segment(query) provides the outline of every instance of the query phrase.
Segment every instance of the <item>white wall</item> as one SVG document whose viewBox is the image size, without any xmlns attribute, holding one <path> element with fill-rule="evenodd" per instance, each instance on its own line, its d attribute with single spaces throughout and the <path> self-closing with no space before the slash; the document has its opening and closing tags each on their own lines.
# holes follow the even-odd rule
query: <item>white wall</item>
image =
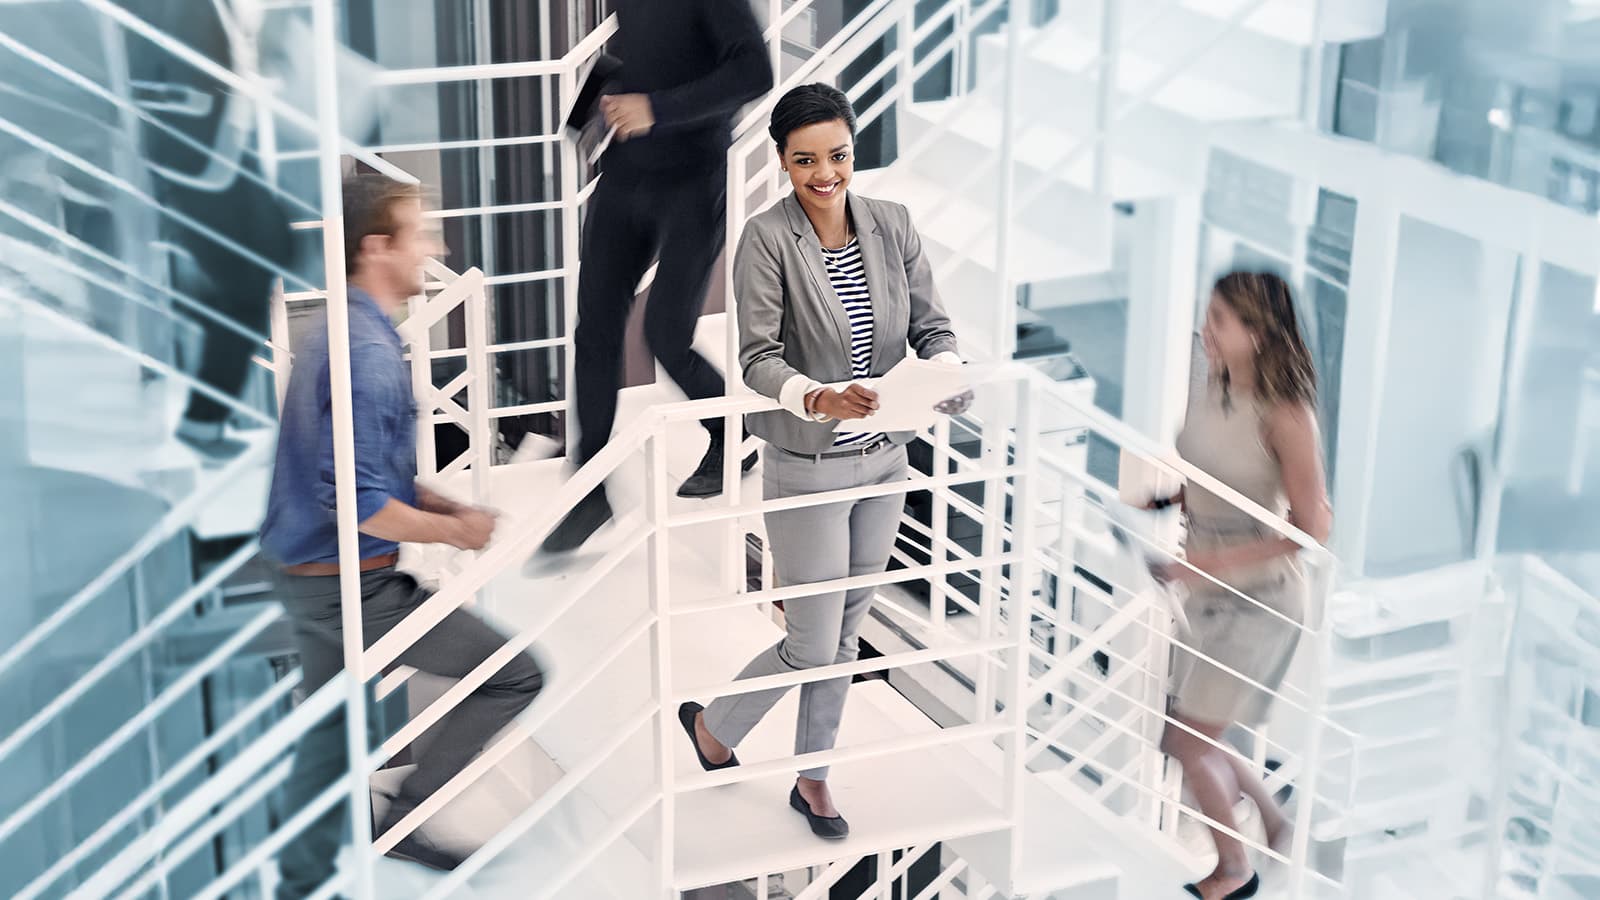
<svg viewBox="0 0 1600 900">
<path fill-rule="evenodd" d="M 1397 574 L 1462 558 L 1465 537 L 1458 502 L 1457 476 L 1460 453 L 1469 442 L 1487 439 L 1496 421 L 1514 273 L 1514 255 L 1442 228 L 1402 217 L 1399 231 L 1391 328 L 1382 392 L 1366 549 L 1366 567 L 1368 574 Z"/>
</svg>

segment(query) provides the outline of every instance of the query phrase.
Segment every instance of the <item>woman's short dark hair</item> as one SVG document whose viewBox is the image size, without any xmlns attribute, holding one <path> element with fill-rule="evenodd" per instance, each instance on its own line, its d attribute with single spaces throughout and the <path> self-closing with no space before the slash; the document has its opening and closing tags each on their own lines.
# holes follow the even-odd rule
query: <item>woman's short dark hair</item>
<svg viewBox="0 0 1600 900">
<path fill-rule="evenodd" d="M 853 139 L 856 129 L 856 120 L 853 108 L 847 96 L 835 87 L 821 82 L 798 86 L 788 91 L 777 103 L 772 112 L 769 128 L 769 133 L 781 152 L 785 150 L 789 136 L 796 130 L 821 122 L 844 121 Z"/>
</svg>

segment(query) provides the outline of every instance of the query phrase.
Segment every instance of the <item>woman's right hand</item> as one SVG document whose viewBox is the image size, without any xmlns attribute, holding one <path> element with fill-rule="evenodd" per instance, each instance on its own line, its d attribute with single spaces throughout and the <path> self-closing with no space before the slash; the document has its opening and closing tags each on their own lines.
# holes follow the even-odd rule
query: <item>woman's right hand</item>
<svg viewBox="0 0 1600 900">
<path fill-rule="evenodd" d="M 877 392 L 857 384 L 851 384 L 841 392 L 824 387 L 814 401 L 813 408 L 818 412 L 838 420 L 862 419 L 870 416 L 878 409 Z"/>
<path fill-rule="evenodd" d="M 1142 508 L 1148 511 L 1163 510 L 1173 506 L 1181 506 L 1184 499 L 1184 491 L 1181 486 L 1177 492 L 1169 497 L 1153 497 L 1144 504 Z"/>
</svg>

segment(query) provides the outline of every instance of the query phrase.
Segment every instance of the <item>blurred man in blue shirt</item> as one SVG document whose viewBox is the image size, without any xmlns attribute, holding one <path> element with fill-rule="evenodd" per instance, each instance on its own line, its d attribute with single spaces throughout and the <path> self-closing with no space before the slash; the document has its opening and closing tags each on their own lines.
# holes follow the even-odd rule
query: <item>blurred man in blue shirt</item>
<svg viewBox="0 0 1600 900">
<path fill-rule="evenodd" d="M 491 513 L 451 501 L 415 483 L 416 408 L 399 336 L 389 319 L 413 296 L 422 292 L 424 259 L 439 249 L 424 228 L 419 190 L 380 175 L 359 175 L 344 183 L 344 200 L 357 518 L 359 524 L 363 638 L 368 645 L 385 635 L 431 594 L 413 578 L 395 569 L 399 542 L 443 543 L 471 551 L 486 546 L 495 526 Z M 298 353 L 283 406 L 273 481 L 261 537 L 264 554 L 281 566 L 278 590 L 294 622 L 305 690 L 316 691 L 343 667 L 328 337 L 323 326 Z M 440 738 L 420 756 L 377 832 L 381 835 L 453 776 L 542 689 L 543 674 L 531 654 L 519 654 L 446 716 Z M 400 655 L 400 663 L 446 677 L 463 677 L 505 644 L 506 638 L 469 612 L 457 609 Z M 340 803 L 282 851 L 279 900 L 309 896 L 333 873 L 346 807 Z M 286 788 L 288 808 L 301 809 L 348 769 L 342 712 L 306 732 Z M 392 853 L 441 869 L 452 869 L 461 859 L 415 835 L 402 840 Z"/>
</svg>

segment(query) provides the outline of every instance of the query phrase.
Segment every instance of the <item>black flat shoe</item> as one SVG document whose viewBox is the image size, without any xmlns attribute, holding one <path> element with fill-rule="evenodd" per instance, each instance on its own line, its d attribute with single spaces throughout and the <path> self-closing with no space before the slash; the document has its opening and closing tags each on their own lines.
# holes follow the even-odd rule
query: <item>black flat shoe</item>
<svg viewBox="0 0 1600 900">
<path fill-rule="evenodd" d="M 1252 873 L 1252 877 L 1247 883 L 1224 896 L 1223 900 L 1246 900 L 1255 896 L 1259 890 L 1260 882 L 1258 873 Z M 1204 897 L 1196 885 L 1191 883 L 1183 886 L 1186 891 L 1196 897 Z"/>
<path fill-rule="evenodd" d="M 547 537 L 542 546 L 544 553 L 555 554 L 571 552 L 582 546 L 600 527 L 614 517 L 603 484 L 598 486 L 581 500 Z"/>
<path fill-rule="evenodd" d="M 713 771 L 738 766 L 739 761 L 735 753 L 730 752 L 730 758 L 721 764 L 710 762 L 700 749 L 695 727 L 696 717 L 704 710 L 701 705 L 690 700 L 680 705 L 678 712 L 678 717 L 689 737 L 699 762 L 703 769 L 707 771 Z"/>
<path fill-rule="evenodd" d="M 418 864 L 443 872 L 453 871 L 464 861 L 463 857 L 439 847 L 414 830 L 386 853 L 388 857 Z M 397 802 L 391 806 L 382 823 L 374 832 L 375 838 L 387 832 L 412 810 L 412 806 Z"/>
<path fill-rule="evenodd" d="M 849 835 L 849 827 L 845 819 L 839 816 L 827 817 L 814 814 L 806 800 L 800 794 L 796 785 L 792 790 L 789 800 L 791 807 L 805 816 L 811 829 L 816 836 L 829 840 L 842 840 Z"/>
</svg>

